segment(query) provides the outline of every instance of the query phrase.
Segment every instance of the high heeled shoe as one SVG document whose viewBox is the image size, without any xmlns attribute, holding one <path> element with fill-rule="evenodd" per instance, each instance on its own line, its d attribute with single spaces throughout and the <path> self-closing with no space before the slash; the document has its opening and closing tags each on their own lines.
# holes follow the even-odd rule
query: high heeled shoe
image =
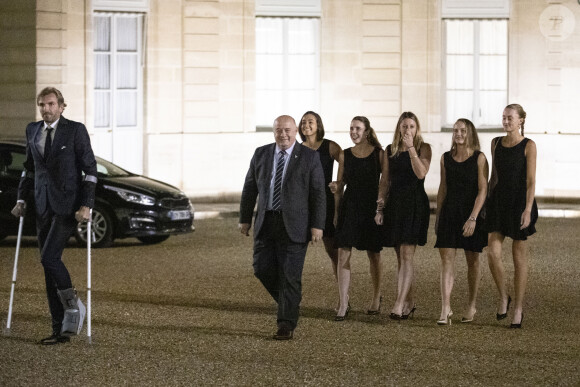
<svg viewBox="0 0 580 387">
<path fill-rule="evenodd" d="M 522 324 L 524 316 L 523 311 L 521 317 L 519 324 L 512 323 L 509 328 L 514 329 L 518 329 L 522 328 Z"/>
<path fill-rule="evenodd" d="M 390 312 L 392 313 L 389 314 L 389 318 L 393 320 L 397 320 L 397 321 L 401 320 L 402 315 Z"/>
<path fill-rule="evenodd" d="M 469 323 L 473 321 L 474 319 L 474 317 L 477 311 L 475 311 L 471 317 L 471 318 L 462 317 L 461 322 L 462 323 Z"/>
<path fill-rule="evenodd" d="M 378 309 L 374 310 L 368 309 L 366 313 L 368 315 L 376 315 L 380 314 L 381 305 L 383 300 L 383 296 L 380 296 Z"/>
<path fill-rule="evenodd" d="M 346 311 L 344 315 L 342 316 L 341 316 L 337 314 L 334 319 L 334 321 L 344 321 L 346 319 L 351 308 L 350 303 L 348 303 Z"/>
<path fill-rule="evenodd" d="M 509 308 L 511 301 L 511 296 L 508 295 L 508 301 L 506 309 L 506 312 L 502 314 L 498 313 L 496 313 L 496 319 L 499 321 L 506 318 L 509 310 Z"/>
<path fill-rule="evenodd" d="M 453 314 L 452 310 L 451 312 L 450 310 L 446 318 L 442 320 L 438 320 L 437 323 L 437 325 L 442 325 L 440 326 L 447 325 L 451 325 L 452 323 L 451 317 Z"/>
<path fill-rule="evenodd" d="M 406 314 L 402 314 L 401 317 L 402 320 L 412 319 L 414 317 L 414 313 L 416 309 L 416 304 L 414 304 L 411 310 Z"/>
</svg>

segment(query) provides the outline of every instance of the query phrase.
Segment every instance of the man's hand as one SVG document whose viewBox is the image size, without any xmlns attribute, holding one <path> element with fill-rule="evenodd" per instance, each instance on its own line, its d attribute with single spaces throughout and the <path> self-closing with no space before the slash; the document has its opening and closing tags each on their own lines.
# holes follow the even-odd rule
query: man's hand
<svg viewBox="0 0 580 387">
<path fill-rule="evenodd" d="M 313 244 L 321 240 L 322 240 L 323 232 L 323 230 L 321 229 L 315 228 L 311 228 L 311 235 L 312 233 L 311 241 Z"/>
<path fill-rule="evenodd" d="M 249 232 L 251 225 L 248 223 L 240 223 L 239 225 L 238 223 L 238 228 L 243 235 L 249 236 Z"/>
<path fill-rule="evenodd" d="M 79 210 L 75 212 L 75 218 L 79 223 L 89 221 L 90 211 L 89 207 L 83 206 L 81 206 Z"/>
<path fill-rule="evenodd" d="M 12 214 L 16 217 L 24 217 L 26 212 L 26 204 L 23 202 L 17 202 L 15 206 L 11 211 Z"/>
</svg>

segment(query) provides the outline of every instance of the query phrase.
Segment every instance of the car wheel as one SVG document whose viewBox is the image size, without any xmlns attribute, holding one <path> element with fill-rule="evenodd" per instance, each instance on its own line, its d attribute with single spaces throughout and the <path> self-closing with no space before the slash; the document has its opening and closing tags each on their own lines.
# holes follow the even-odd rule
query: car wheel
<svg viewBox="0 0 580 387">
<path fill-rule="evenodd" d="M 111 218 L 107 212 L 97 207 L 92 210 L 92 225 L 91 225 L 93 237 L 91 245 L 92 247 L 97 248 L 109 247 L 113 241 L 113 226 Z M 86 238 L 87 232 L 87 222 L 78 223 L 75 234 L 75 237 L 80 246 L 86 246 L 87 242 Z"/>
<path fill-rule="evenodd" d="M 145 244 L 155 244 L 160 243 L 168 239 L 170 235 L 161 235 L 159 236 L 151 236 L 137 237 L 138 240 Z"/>
</svg>

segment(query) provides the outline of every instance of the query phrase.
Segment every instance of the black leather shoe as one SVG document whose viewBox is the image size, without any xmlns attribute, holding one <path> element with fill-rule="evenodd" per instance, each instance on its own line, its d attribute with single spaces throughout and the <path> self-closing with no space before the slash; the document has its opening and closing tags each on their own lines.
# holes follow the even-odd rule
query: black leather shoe
<svg viewBox="0 0 580 387">
<path fill-rule="evenodd" d="M 350 303 L 348 303 L 346 311 L 344 315 L 343 316 L 337 315 L 335 316 L 334 321 L 344 321 L 346 319 L 351 308 Z"/>
<path fill-rule="evenodd" d="M 508 295 L 508 304 L 507 302 L 506 312 L 502 314 L 498 313 L 496 313 L 496 319 L 499 321 L 503 319 L 507 318 L 507 313 L 508 315 L 509 308 L 511 301 L 511 296 Z"/>
<path fill-rule="evenodd" d="M 289 340 L 293 338 L 293 330 L 285 327 L 280 327 L 282 328 L 279 328 L 275 335 L 274 334 L 273 339 L 278 340 Z"/>
<path fill-rule="evenodd" d="M 40 340 L 40 344 L 43 345 L 55 345 L 61 343 L 66 343 L 70 341 L 70 338 L 66 336 L 63 336 L 59 334 L 54 333 L 49 337 L 47 337 Z"/>
<path fill-rule="evenodd" d="M 406 314 L 402 314 L 400 319 L 403 320 L 413 319 L 414 317 L 414 312 L 417 310 L 416 305 L 414 305 L 410 311 Z"/>
<path fill-rule="evenodd" d="M 390 319 L 395 320 L 400 320 L 402 319 L 402 315 L 401 315 L 394 313 L 390 313 L 389 316 Z"/>
<path fill-rule="evenodd" d="M 522 328 L 522 324 L 524 316 L 524 315 L 522 312 L 520 323 L 512 323 L 510 326 L 511 329 L 520 329 Z"/>
<path fill-rule="evenodd" d="M 380 314 L 381 306 L 383 300 L 383 296 L 380 296 L 379 303 L 379 305 L 377 309 L 375 310 L 368 309 L 366 313 L 368 314 L 366 315 L 376 315 Z"/>
</svg>

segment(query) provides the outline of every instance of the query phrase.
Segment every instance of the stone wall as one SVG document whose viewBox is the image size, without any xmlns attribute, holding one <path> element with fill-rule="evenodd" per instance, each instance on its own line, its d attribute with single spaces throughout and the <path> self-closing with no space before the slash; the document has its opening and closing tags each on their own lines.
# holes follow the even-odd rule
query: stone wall
<svg viewBox="0 0 580 387">
<path fill-rule="evenodd" d="M 23 0 L 19 1 L 0 1 L 0 12 L 2 19 L 0 26 L 0 134 L 4 137 L 23 137 L 25 125 L 35 119 L 34 101 L 37 92 L 36 85 L 36 62 L 37 58 L 36 47 L 36 25 L 37 21 L 35 10 L 36 0 Z"/>
<path fill-rule="evenodd" d="M 239 192 L 254 147 L 273 141 L 271 133 L 258 133 L 255 129 L 255 17 L 253 0 L 149 0 L 145 21 L 143 168 L 145 174 L 175 184 L 192 196 L 233 195 Z M 323 0 L 320 25 L 320 110 L 329 137 L 349 147 L 348 126 L 353 115 L 368 116 L 383 145 L 390 143 L 397 118 L 402 111 L 412 110 L 420 118 L 425 138 L 433 144 L 434 161 L 426 183 L 430 195 L 437 191 L 440 155 L 448 148 L 450 133 L 441 132 L 441 50 L 441 0 Z M 576 114 L 580 93 L 580 6 L 576 0 L 512 0 L 509 24 L 509 102 L 519 102 L 527 111 L 526 134 L 538 143 L 538 195 L 550 197 L 580 197 L 580 188 L 573 177 L 580 166 L 580 128 Z M 3 22 L 0 28 L 0 137 L 23 137 L 25 124 L 39 118 L 34 101 L 37 92 L 44 86 L 53 85 L 62 90 L 68 105 L 65 116 L 84 122 L 93 135 L 92 1 L 48 0 L 0 1 Z M 482 133 L 483 149 L 488 152 L 489 142 L 497 133 Z M 101 148 L 98 136 L 93 136 L 96 154 Z M 285 112 L 272 112 L 272 120 L 278 115 Z M 128 149 L 134 144 L 120 144 Z"/>
</svg>

